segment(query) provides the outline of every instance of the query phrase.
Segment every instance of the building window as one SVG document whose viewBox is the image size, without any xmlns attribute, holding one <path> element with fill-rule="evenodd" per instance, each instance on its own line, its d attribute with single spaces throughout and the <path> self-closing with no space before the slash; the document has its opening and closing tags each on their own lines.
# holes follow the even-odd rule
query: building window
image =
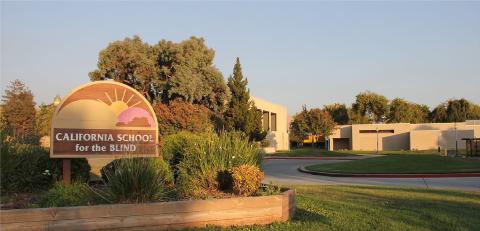
<svg viewBox="0 0 480 231">
<path fill-rule="evenodd" d="M 377 133 L 377 130 L 359 130 L 359 133 Z M 390 130 L 378 130 L 378 133 L 394 133 L 394 130 L 392 129 Z"/>
<path fill-rule="evenodd" d="M 262 119 L 263 123 L 263 130 L 265 131 L 269 131 L 270 127 L 269 128 L 270 121 L 269 116 L 269 112 L 267 111 L 263 111 Z"/>
<path fill-rule="evenodd" d="M 277 120 L 276 113 L 271 113 L 271 131 L 277 131 Z"/>
</svg>

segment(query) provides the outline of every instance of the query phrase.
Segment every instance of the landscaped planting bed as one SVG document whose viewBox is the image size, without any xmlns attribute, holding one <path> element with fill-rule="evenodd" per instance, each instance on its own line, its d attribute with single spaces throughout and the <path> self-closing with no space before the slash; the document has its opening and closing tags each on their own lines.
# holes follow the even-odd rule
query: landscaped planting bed
<svg viewBox="0 0 480 231">
<path fill-rule="evenodd" d="M 150 229 L 158 230 L 191 227 L 203 227 L 207 225 L 228 226 L 234 226 L 260 224 L 268 224 L 287 220 L 293 215 L 295 208 L 295 191 L 288 190 L 279 195 L 248 197 L 240 197 L 224 199 L 195 200 L 187 201 L 165 202 L 142 204 L 121 204 L 52 208 L 6 210 L 0 211 L 0 217 L 2 230 L 82 230 L 117 229 L 141 230 Z"/>
<path fill-rule="evenodd" d="M 225 226 L 237 226 L 263 224 L 285 221 L 291 217 L 295 209 L 295 191 L 283 189 L 272 185 L 261 185 L 264 174 L 259 167 L 262 160 L 259 147 L 252 143 L 241 133 L 216 133 L 197 134 L 181 133 L 167 137 L 163 147 L 161 158 L 144 158 L 132 156 L 112 161 L 101 169 L 101 181 L 94 184 L 81 179 L 66 185 L 50 175 L 37 170 L 33 177 L 44 179 L 37 190 L 27 181 L 21 185 L 11 180 L 2 184 L 2 192 L 8 193 L 8 198 L 2 198 L 2 203 L 7 202 L 8 206 L 2 206 L 5 210 L 0 211 L 0 225 L 2 230 L 119 230 L 172 229 L 190 227 L 204 227 L 208 225 Z M 14 164 L 23 160 L 15 156 L 25 156 L 23 149 L 12 149 L 3 156 Z M 23 203 L 19 203 L 20 195 L 26 195 L 27 200 Z"/>
</svg>

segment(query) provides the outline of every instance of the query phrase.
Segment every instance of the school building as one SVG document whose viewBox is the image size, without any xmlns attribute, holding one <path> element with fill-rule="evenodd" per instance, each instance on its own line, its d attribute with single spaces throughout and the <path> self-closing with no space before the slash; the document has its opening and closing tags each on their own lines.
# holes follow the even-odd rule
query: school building
<svg viewBox="0 0 480 231">
<path fill-rule="evenodd" d="M 480 138 L 480 120 L 467 120 L 466 122 L 450 123 L 430 123 L 416 124 L 404 123 L 382 124 L 359 124 L 338 126 L 334 133 L 329 138 L 329 150 L 361 150 L 365 151 L 400 150 L 430 150 L 439 148 L 442 150 L 454 150 L 456 146 L 456 140 L 459 149 L 466 149 L 466 142 L 461 139 L 468 138 Z"/>
<path fill-rule="evenodd" d="M 285 150 L 289 150 L 289 133 L 288 135 L 289 128 L 288 115 L 287 108 L 281 105 L 277 104 L 255 97 L 251 96 L 252 101 L 258 109 L 262 111 L 262 122 L 263 130 L 267 132 L 266 140 L 268 141 L 268 147 L 264 147 L 264 151 L 268 153 Z"/>
</svg>

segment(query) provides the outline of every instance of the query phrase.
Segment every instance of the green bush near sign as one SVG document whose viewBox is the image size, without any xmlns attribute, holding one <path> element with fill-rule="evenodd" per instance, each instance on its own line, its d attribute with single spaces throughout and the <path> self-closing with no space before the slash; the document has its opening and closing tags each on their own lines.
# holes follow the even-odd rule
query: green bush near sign
<svg viewBox="0 0 480 231">
<path fill-rule="evenodd" d="M 47 193 L 43 198 L 40 203 L 40 207 L 55 207 L 78 206 L 82 206 L 102 203 L 106 203 L 106 201 L 92 190 L 86 183 L 77 182 L 73 182 L 72 184 L 67 186 L 62 183 L 64 182 L 56 182 L 53 187 L 49 189 Z"/>
<path fill-rule="evenodd" d="M 15 142 L 6 142 L 2 136 L 1 155 L 1 189 L 2 193 L 6 193 L 13 192 L 18 193 L 29 192 L 47 189 L 55 182 L 61 179 L 62 174 L 62 162 L 58 159 L 51 159 L 47 150 L 37 145 L 23 144 Z M 85 159 L 81 158 L 72 160 L 72 179 L 82 182 L 86 182 L 89 178 L 90 167 L 88 163 Z"/>
</svg>

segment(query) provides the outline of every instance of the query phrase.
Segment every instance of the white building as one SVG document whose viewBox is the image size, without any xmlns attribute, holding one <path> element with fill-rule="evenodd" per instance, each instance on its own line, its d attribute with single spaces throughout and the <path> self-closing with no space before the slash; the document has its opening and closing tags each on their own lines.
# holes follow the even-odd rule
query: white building
<svg viewBox="0 0 480 231">
<path fill-rule="evenodd" d="M 269 142 L 269 146 L 263 150 L 267 152 L 272 152 L 284 150 L 289 150 L 289 134 L 288 117 L 287 108 L 281 105 L 277 104 L 258 98 L 251 96 L 251 99 L 254 103 L 257 108 L 262 111 L 262 119 L 263 129 L 268 132 L 266 138 Z"/>
</svg>

